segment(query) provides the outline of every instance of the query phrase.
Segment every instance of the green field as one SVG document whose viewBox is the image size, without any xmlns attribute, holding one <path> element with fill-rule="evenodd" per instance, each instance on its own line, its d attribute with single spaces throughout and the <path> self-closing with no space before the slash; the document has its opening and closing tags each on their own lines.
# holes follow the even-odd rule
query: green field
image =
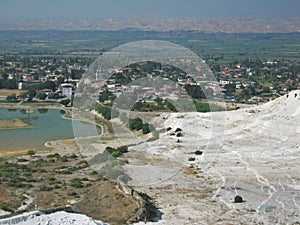
<svg viewBox="0 0 300 225">
<path fill-rule="evenodd" d="M 159 40 L 170 41 L 184 46 L 194 51 L 201 57 L 207 59 L 212 58 L 223 62 L 235 60 L 252 59 L 298 59 L 300 54 L 300 33 L 272 34 L 261 34 L 247 33 L 237 34 L 215 33 L 211 34 L 192 31 L 161 32 L 139 31 L 134 30 L 112 31 L 59 31 L 52 30 L 48 31 L 0 31 L 0 54 L 19 54 L 23 55 L 26 53 L 31 56 L 43 56 L 47 55 L 56 56 L 97 56 L 100 52 L 109 50 L 121 44 L 141 40 Z"/>
</svg>

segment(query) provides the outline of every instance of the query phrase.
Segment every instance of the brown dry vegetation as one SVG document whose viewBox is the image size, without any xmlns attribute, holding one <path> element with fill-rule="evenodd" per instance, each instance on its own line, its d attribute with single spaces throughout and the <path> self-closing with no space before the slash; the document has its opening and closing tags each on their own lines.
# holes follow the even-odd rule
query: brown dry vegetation
<svg viewBox="0 0 300 225">
<path fill-rule="evenodd" d="M 33 126 L 20 119 L 9 119 L 5 120 L 0 120 L 0 129 L 11 129 L 28 128 L 33 127 Z"/>
<path fill-rule="evenodd" d="M 126 220 L 133 216 L 134 213 L 138 210 L 137 205 L 133 202 L 131 198 L 120 192 L 116 186 L 111 182 L 103 182 L 100 184 L 96 185 L 88 192 L 84 194 L 84 199 L 80 202 L 74 204 L 75 208 L 81 212 L 90 216 L 94 218 L 100 218 L 104 221 L 109 221 L 112 223 L 118 224 L 122 219 Z"/>
<path fill-rule="evenodd" d="M 0 158 L 0 180 L 1 184 L 0 191 L 0 203 L 1 209 L 15 213 L 20 206 L 28 204 L 26 211 L 34 210 L 36 205 L 40 209 L 48 209 L 56 207 L 63 207 L 67 205 L 73 205 L 78 213 L 82 213 L 99 220 L 102 220 L 111 224 L 122 224 L 133 216 L 138 209 L 138 205 L 132 197 L 120 191 L 117 184 L 105 179 L 97 173 L 93 172 L 90 168 L 78 153 L 71 153 L 67 151 L 65 153 L 54 151 L 49 152 L 27 154 L 3 158 Z M 28 203 L 28 197 L 33 198 L 32 202 Z"/>
<path fill-rule="evenodd" d="M 20 95 L 22 93 L 26 92 L 26 90 L 19 90 L 13 89 L 15 90 L 4 89 L 0 89 L 0 96 L 7 96 L 13 94 Z"/>
</svg>

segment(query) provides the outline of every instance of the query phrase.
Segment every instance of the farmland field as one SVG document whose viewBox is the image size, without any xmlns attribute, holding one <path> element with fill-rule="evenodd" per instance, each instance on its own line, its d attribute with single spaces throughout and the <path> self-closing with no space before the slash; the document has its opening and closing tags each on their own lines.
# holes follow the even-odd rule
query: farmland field
<svg viewBox="0 0 300 225">
<path fill-rule="evenodd" d="M 248 59 L 297 59 L 300 52 L 300 33 L 269 33 L 265 34 L 245 33 L 238 34 L 218 33 L 211 34 L 194 31 L 159 32 L 153 31 L 140 31 L 134 30 L 112 31 L 51 31 L 0 31 L 0 49 L 1 55 L 16 53 L 22 55 L 27 54 L 32 57 L 37 56 L 46 56 L 50 55 L 59 57 L 68 56 L 87 56 L 96 57 L 100 52 L 107 51 L 121 44 L 142 40 L 157 40 L 170 41 L 186 47 L 195 52 L 201 57 L 211 57 L 225 61 Z"/>
</svg>

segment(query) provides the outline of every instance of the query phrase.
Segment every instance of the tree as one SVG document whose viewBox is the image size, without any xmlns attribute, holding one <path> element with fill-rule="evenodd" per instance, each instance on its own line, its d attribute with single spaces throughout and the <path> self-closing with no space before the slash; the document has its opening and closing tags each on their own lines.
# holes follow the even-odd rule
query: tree
<svg viewBox="0 0 300 225">
<path fill-rule="evenodd" d="M 110 120 L 113 116 L 113 118 L 117 116 L 118 114 L 119 113 L 115 111 L 111 111 L 113 110 L 109 107 L 99 104 L 97 104 L 96 109 L 97 112 L 101 113 L 101 114 L 106 120 Z"/>
<path fill-rule="evenodd" d="M 1 68 L 0 73 L 0 77 L 1 75 L 2 79 L 7 80 L 8 76 L 8 75 L 3 68 L 2 70 Z"/>
<path fill-rule="evenodd" d="M 50 89 L 54 91 L 56 88 L 56 84 L 52 81 L 46 80 L 48 81 L 46 81 L 38 86 L 41 86 L 38 88 L 43 89 Z"/>
<path fill-rule="evenodd" d="M 148 123 L 144 123 L 146 124 L 143 124 L 142 129 L 143 134 L 147 134 L 150 133 L 150 125 Z"/>
<path fill-rule="evenodd" d="M 60 101 L 60 104 L 65 105 L 63 106 L 67 107 L 67 105 L 72 101 L 69 99 L 64 99 Z"/>
<path fill-rule="evenodd" d="M 225 88 L 227 93 L 230 94 L 231 94 L 235 93 L 236 89 L 236 85 L 234 84 L 227 84 L 223 87 Z"/>
<path fill-rule="evenodd" d="M 129 122 L 129 126 L 130 130 L 141 130 L 143 126 L 142 120 L 139 118 L 131 119 L 130 117 Z"/>
<path fill-rule="evenodd" d="M 177 110 L 175 106 L 171 103 L 169 102 L 171 101 L 165 100 L 165 102 L 167 109 L 171 110 L 169 111 L 177 112 Z"/>
<path fill-rule="evenodd" d="M 12 94 L 7 96 L 6 99 L 8 101 L 16 101 L 17 99 L 16 94 L 14 93 Z"/>
<path fill-rule="evenodd" d="M 61 77 L 61 76 L 57 78 L 57 84 L 58 86 L 63 83 L 64 83 L 64 79 L 65 81 L 64 77 Z"/>
<path fill-rule="evenodd" d="M 36 87 L 32 86 L 34 87 L 30 87 L 28 90 L 28 101 L 32 101 L 32 100 L 36 95 Z"/>
<path fill-rule="evenodd" d="M 104 102 L 108 100 L 109 100 L 112 95 L 112 93 L 111 92 L 106 90 L 107 91 L 105 91 L 100 95 L 99 100 L 100 102 Z"/>
<path fill-rule="evenodd" d="M 140 111 L 142 109 L 143 105 L 144 104 L 140 101 L 139 101 L 135 103 L 134 104 L 132 108 L 132 110 L 135 110 Z"/>
<path fill-rule="evenodd" d="M 39 80 L 39 77 L 40 75 L 36 73 L 35 72 L 33 80 L 34 79 L 35 80 Z"/>
<path fill-rule="evenodd" d="M 47 96 L 47 94 L 42 92 L 40 92 L 39 94 L 38 92 L 37 98 L 41 100 L 45 100 Z"/>
<path fill-rule="evenodd" d="M 1 83 L 1 87 L 3 88 L 12 89 L 16 89 L 17 87 L 17 79 L 16 81 L 15 77 L 12 79 L 4 79 Z"/>
<path fill-rule="evenodd" d="M 20 94 L 20 98 L 22 99 L 26 99 L 28 96 L 28 92 L 23 92 L 21 93 Z"/>
<path fill-rule="evenodd" d="M 71 78 L 74 79 L 81 79 L 82 75 L 84 72 L 83 70 L 76 70 L 72 69 L 71 72 Z"/>
<path fill-rule="evenodd" d="M 194 85 L 185 85 L 185 90 L 187 91 L 188 95 L 192 97 L 194 99 L 199 99 L 201 98 L 205 99 L 206 98 L 205 95 L 202 90 L 200 86 L 196 85 L 198 86 Z"/>
<path fill-rule="evenodd" d="M 153 100 L 158 104 L 162 104 L 163 100 L 162 98 L 158 97 Z"/>
</svg>

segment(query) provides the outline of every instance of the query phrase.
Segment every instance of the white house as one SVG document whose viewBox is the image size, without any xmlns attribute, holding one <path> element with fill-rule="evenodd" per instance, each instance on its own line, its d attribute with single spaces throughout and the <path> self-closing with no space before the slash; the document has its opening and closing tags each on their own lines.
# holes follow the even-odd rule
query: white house
<svg viewBox="0 0 300 225">
<path fill-rule="evenodd" d="M 62 84 L 61 85 L 62 95 L 67 97 L 71 97 L 72 96 L 73 86 L 72 84 L 68 83 L 64 83 Z"/>
</svg>

